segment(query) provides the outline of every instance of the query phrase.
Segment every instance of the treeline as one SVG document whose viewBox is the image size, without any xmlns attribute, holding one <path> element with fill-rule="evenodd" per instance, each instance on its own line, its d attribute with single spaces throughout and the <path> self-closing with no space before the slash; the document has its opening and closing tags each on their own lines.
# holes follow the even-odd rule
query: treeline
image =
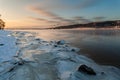
<svg viewBox="0 0 120 80">
<path fill-rule="evenodd" d="M 51 28 L 52 29 L 65 29 L 78 28 L 114 28 L 115 27 L 120 28 L 120 20 L 117 20 L 113 21 L 107 21 L 97 22 L 93 22 L 85 24 L 77 24 L 64 26 L 60 26 Z"/>
</svg>

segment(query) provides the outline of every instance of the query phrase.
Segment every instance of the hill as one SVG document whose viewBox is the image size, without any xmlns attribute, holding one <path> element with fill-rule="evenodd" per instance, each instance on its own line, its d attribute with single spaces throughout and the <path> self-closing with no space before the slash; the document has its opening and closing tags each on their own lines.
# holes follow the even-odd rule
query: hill
<svg viewBox="0 0 120 80">
<path fill-rule="evenodd" d="M 64 26 L 59 26 L 51 28 L 49 29 L 65 29 L 78 28 L 116 28 L 114 27 L 120 28 L 120 20 L 116 20 L 112 21 L 104 21 L 98 22 L 94 22 L 83 24 L 76 24 Z"/>
</svg>

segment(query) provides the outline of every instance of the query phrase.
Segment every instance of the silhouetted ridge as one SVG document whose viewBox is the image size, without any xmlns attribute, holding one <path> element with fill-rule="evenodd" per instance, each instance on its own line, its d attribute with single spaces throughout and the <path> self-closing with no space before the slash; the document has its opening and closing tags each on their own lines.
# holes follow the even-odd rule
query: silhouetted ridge
<svg viewBox="0 0 120 80">
<path fill-rule="evenodd" d="M 120 20 L 116 20 L 114 21 L 106 21 L 98 22 L 94 22 L 83 24 L 77 24 L 64 26 L 60 26 L 51 28 L 52 29 L 65 29 L 78 28 L 116 28 L 114 27 L 119 28 L 120 28 Z"/>
</svg>

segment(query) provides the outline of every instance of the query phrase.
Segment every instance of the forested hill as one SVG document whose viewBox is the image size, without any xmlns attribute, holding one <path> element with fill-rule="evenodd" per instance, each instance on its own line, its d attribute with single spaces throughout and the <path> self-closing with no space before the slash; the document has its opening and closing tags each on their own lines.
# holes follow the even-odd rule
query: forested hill
<svg viewBox="0 0 120 80">
<path fill-rule="evenodd" d="M 51 28 L 49 29 L 65 29 L 78 28 L 116 28 L 114 27 L 120 28 L 120 20 L 117 20 L 113 21 L 107 21 L 97 22 L 93 22 L 85 24 L 77 24 L 64 26 L 59 26 Z"/>
</svg>

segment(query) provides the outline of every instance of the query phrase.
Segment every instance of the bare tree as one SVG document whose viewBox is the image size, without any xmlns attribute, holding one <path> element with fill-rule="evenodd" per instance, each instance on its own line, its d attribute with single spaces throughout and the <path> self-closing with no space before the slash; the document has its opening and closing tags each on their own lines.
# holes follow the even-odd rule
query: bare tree
<svg viewBox="0 0 120 80">
<path fill-rule="evenodd" d="M 1 19 L 0 20 L 0 30 L 3 30 L 5 26 L 5 22 Z M 1 13 L 0 16 L 1 18 Z"/>
</svg>

